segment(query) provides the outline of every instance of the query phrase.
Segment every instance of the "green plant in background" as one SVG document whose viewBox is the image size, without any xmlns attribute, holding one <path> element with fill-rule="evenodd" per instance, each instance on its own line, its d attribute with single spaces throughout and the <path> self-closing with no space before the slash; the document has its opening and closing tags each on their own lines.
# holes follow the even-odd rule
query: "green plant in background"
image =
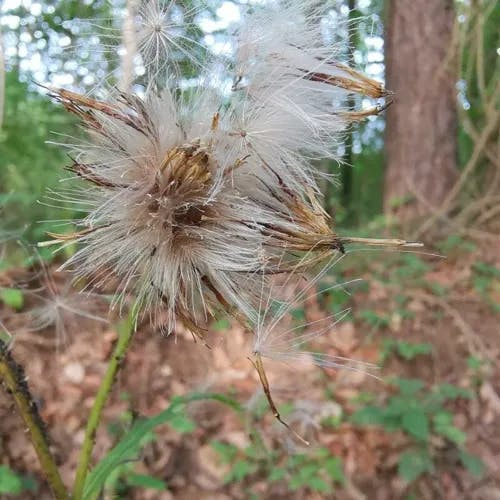
<svg viewBox="0 0 500 500">
<path fill-rule="evenodd" d="M 155 477 L 148 475 L 136 472 L 137 462 L 140 458 L 142 449 L 150 443 L 155 441 L 156 435 L 152 430 L 141 436 L 139 440 L 133 443 L 130 448 L 130 453 L 136 455 L 137 460 L 124 460 L 122 464 L 117 464 L 116 468 L 110 472 L 103 485 L 104 492 L 114 498 L 121 498 L 125 495 L 129 494 L 131 489 L 138 488 L 161 490 L 166 490 L 167 486 L 165 482 Z M 118 443 L 125 437 L 137 421 L 137 415 L 130 409 L 121 414 L 118 421 L 114 422 L 108 426 L 108 432 L 113 437 L 115 442 Z"/>
<path fill-rule="evenodd" d="M 11 308 L 17 311 L 22 310 L 24 303 L 24 296 L 21 290 L 12 288 L 0 288 L 0 301 Z"/>
<path fill-rule="evenodd" d="M 416 343 L 393 339 L 383 339 L 380 355 L 380 361 L 383 365 L 391 355 L 396 355 L 407 361 L 411 360 L 420 355 L 430 354 L 432 351 L 432 345 L 428 343 Z"/>
<path fill-rule="evenodd" d="M 324 282 L 326 283 L 320 283 L 318 287 L 318 297 L 320 297 L 323 303 L 323 307 L 328 310 L 332 314 L 337 314 L 346 309 L 351 299 L 350 295 L 346 291 L 341 288 L 331 288 L 333 284 Z"/>
<path fill-rule="evenodd" d="M 27 84 L 19 82 L 15 73 L 7 73 L 5 119 L 0 134 L 0 156 L 2 160 L 0 171 L 0 206 L 4 207 L 1 215 L 3 230 L 17 230 L 26 226 L 25 236 L 30 240 L 37 241 L 43 239 L 49 226 L 47 221 L 60 219 L 62 210 L 48 205 L 63 205 L 61 201 L 48 200 L 47 189 L 58 189 L 61 166 L 70 161 L 60 148 L 47 146 L 46 142 L 48 137 L 55 141 L 65 141 L 58 134 L 69 134 L 76 133 L 75 120 L 45 97 L 29 90 Z M 65 218 L 71 218 L 72 210 L 65 209 Z M 66 182 L 65 189 L 71 186 Z"/>
<path fill-rule="evenodd" d="M 500 292 L 500 269 L 496 267 L 483 262 L 476 262 L 473 266 L 473 285 L 475 290 L 481 297 L 496 313 L 500 312 L 500 303 L 493 298 L 494 293 L 497 297 Z"/>
<path fill-rule="evenodd" d="M 160 479 L 147 475 L 135 473 L 135 463 L 140 457 L 140 453 L 144 446 L 155 440 L 154 430 L 165 423 L 180 433 L 192 432 L 196 427 L 186 414 L 187 405 L 192 402 L 203 400 L 213 400 L 218 401 L 240 412 L 241 408 L 237 402 L 223 395 L 206 393 L 194 393 L 183 397 L 173 398 L 169 407 L 165 410 L 154 416 L 146 418 L 137 418 L 130 412 L 123 413 L 121 425 L 111 427 L 111 432 L 119 434 L 119 440 L 100 462 L 94 467 L 86 477 L 81 499 L 90 500 L 98 498 L 104 488 L 111 490 L 115 493 L 131 487 L 166 489 L 167 485 Z"/>
<path fill-rule="evenodd" d="M 421 279 L 423 275 L 429 271 L 430 267 L 429 263 L 425 262 L 422 257 L 412 253 L 401 253 L 398 257 L 398 265 L 394 267 L 394 277 L 396 282 L 406 282 L 410 281 L 414 284 Z"/>
<path fill-rule="evenodd" d="M 459 235 L 454 234 L 448 236 L 442 241 L 437 243 L 437 248 L 447 256 L 447 258 L 453 257 L 460 254 L 473 252 L 477 247 L 474 243 L 465 239 Z"/>
<path fill-rule="evenodd" d="M 372 309 L 361 309 L 358 314 L 358 317 L 374 330 L 382 329 L 390 325 L 390 319 L 388 315 L 378 312 Z"/>
<path fill-rule="evenodd" d="M 36 481 L 32 477 L 19 474 L 15 472 L 5 465 L 0 465 L 0 495 L 6 495 L 19 496 L 27 492 L 36 493 L 38 486 Z"/>
<path fill-rule="evenodd" d="M 259 440 L 255 440 L 255 442 L 242 450 L 234 445 L 217 441 L 212 442 L 212 446 L 219 455 L 222 462 L 231 467 L 225 478 L 225 483 L 238 483 L 245 482 L 249 483 L 261 477 L 271 483 L 284 482 L 290 491 L 306 490 L 319 493 L 331 493 L 337 485 L 342 485 L 344 481 L 342 462 L 340 458 L 331 455 L 330 451 L 324 448 L 314 449 L 307 453 L 286 454 L 283 450 L 267 450 Z"/>
<path fill-rule="evenodd" d="M 399 475 L 408 482 L 416 481 L 422 474 L 435 470 L 439 449 L 436 445 L 436 437 L 455 448 L 457 460 L 473 475 L 480 475 L 483 469 L 482 461 L 467 452 L 465 448 L 466 434 L 453 424 L 453 414 L 446 408 L 445 404 L 461 399 L 470 399 L 472 395 L 470 391 L 448 384 L 433 385 L 430 389 L 426 389 L 423 381 L 416 379 L 405 379 L 401 378 L 392 382 L 396 390 L 396 394 L 389 397 L 385 403 L 368 405 L 355 412 L 352 416 L 352 421 L 358 425 L 378 425 L 390 432 L 397 431 L 403 432 L 409 442 L 407 449 L 400 454 L 398 469 Z"/>
</svg>

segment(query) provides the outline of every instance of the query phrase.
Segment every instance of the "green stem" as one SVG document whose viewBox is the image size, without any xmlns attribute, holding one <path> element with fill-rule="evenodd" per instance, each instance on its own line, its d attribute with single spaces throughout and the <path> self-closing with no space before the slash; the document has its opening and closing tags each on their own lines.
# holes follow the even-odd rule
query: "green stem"
<svg viewBox="0 0 500 500">
<path fill-rule="evenodd" d="M 59 471 L 54 458 L 50 450 L 47 436 L 45 430 L 45 425 L 37 411 L 37 407 L 30 393 L 22 367 L 16 363 L 12 357 L 8 346 L 0 340 L 0 380 L 3 380 L 8 392 L 11 394 L 17 406 L 19 412 L 30 434 L 32 443 L 36 452 L 46 479 L 54 495 L 57 500 L 68 500 L 68 492 L 60 476 Z"/>
<path fill-rule="evenodd" d="M 88 472 L 90 460 L 95 443 L 95 437 L 101 419 L 102 411 L 111 391 L 122 362 L 135 331 L 135 323 L 136 315 L 132 312 L 129 318 L 122 323 L 118 328 L 119 337 L 108 365 L 106 372 L 98 390 L 95 400 L 90 413 L 86 428 L 84 440 L 80 454 L 72 496 L 73 500 L 82 500 L 85 482 Z"/>
</svg>

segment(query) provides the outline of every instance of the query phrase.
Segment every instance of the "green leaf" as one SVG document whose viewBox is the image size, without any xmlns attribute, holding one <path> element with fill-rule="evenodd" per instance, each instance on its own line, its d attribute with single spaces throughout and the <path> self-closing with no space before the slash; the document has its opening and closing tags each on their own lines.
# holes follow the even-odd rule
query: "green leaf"
<svg viewBox="0 0 500 500">
<path fill-rule="evenodd" d="M 137 421 L 130 430 L 118 443 L 95 467 L 87 477 L 83 498 L 87 500 L 93 499 L 97 497 L 108 476 L 119 466 L 129 460 L 137 458 L 137 451 L 144 436 L 151 432 L 160 425 L 169 423 L 177 417 L 183 410 L 186 404 L 193 401 L 210 399 L 218 401 L 230 406 L 238 411 L 241 411 L 240 405 L 231 399 L 219 394 L 207 393 L 195 393 L 188 396 L 173 398 L 171 405 L 165 410 L 155 416 Z"/>
<path fill-rule="evenodd" d="M 18 310 L 22 309 L 24 302 L 24 297 L 21 291 L 17 289 L 3 288 L 0 291 L 0 300 L 5 304 L 13 309 Z"/>
<path fill-rule="evenodd" d="M 460 460 L 464 467 L 475 477 L 480 477 L 484 474 L 485 467 L 484 463 L 477 457 L 469 453 L 464 450 L 460 450 L 459 455 Z"/>
<path fill-rule="evenodd" d="M 380 315 L 379 313 L 370 309 L 364 309 L 359 312 L 359 317 L 365 320 L 368 324 L 374 328 L 384 327 L 389 326 L 390 322 L 387 316 Z"/>
<path fill-rule="evenodd" d="M 221 459 L 225 463 L 231 463 L 234 459 L 238 453 L 238 448 L 234 445 L 217 441 L 213 441 L 211 444 L 212 448 L 220 455 Z"/>
<path fill-rule="evenodd" d="M 299 307 L 291 310 L 290 313 L 293 319 L 298 322 L 305 322 L 306 318 L 305 315 L 305 311 L 303 307 Z"/>
<path fill-rule="evenodd" d="M 415 343 L 406 342 L 400 341 L 397 345 L 398 354 L 406 360 L 410 360 L 414 358 L 418 355 L 428 354 L 432 352 L 432 346 L 427 343 Z"/>
<path fill-rule="evenodd" d="M 0 465 L 0 494 L 8 494 L 17 495 L 23 492 L 23 485 L 21 477 L 14 472 L 9 468 L 5 466 Z"/>
<path fill-rule="evenodd" d="M 399 459 L 398 469 L 398 473 L 406 482 L 412 482 L 426 472 L 430 472 L 434 469 L 432 461 L 426 450 L 408 450 L 401 455 Z"/>
<path fill-rule="evenodd" d="M 399 378 L 394 380 L 394 384 L 398 386 L 401 394 L 405 396 L 412 396 L 422 389 L 424 385 L 423 381 L 416 379 L 409 379 Z"/>
<path fill-rule="evenodd" d="M 240 482 L 246 477 L 256 471 L 256 466 L 249 462 L 245 460 L 238 460 L 233 466 L 230 473 L 226 479 L 227 482 Z"/>
<path fill-rule="evenodd" d="M 342 464 L 342 460 L 338 457 L 331 457 L 325 461 L 324 467 L 327 472 L 334 482 L 339 482 L 337 483 L 344 484 L 345 478 L 343 471 Z"/>
<path fill-rule="evenodd" d="M 312 477 L 316 475 L 318 471 L 319 467 L 317 463 L 309 463 L 309 464 L 302 466 L 300 470 L 300 475 L 303 479 L 307 479 Z"/>
<path fill-rule="evenodd" d="M 286 474 L 286 472 L 283 468 L 274 467 L 271 471 L 267 479 L 271 482 L 276 482 L 281 480 L 285 478 Z"/>
<path fill-rule="evenodd" d="M 481 358 L 474 356 L 469 356 L 467 359 L 467 365 L 471 370 L 476 371 L 480 370 L 483 366 L 484 362 Z"/>
<path fill-rule="evenodd" d="M 466 399 L 471 399 L 473 394 L 469 390 L 455 386 L 451 384 L 442 384 L 437 386 L 435 390 L 440 397 L 444 401 L 449 400 L 453 400 L 461 398 Z"/>
<path fill-rule="evenodd" d="M 500 278 L 500 268 L 481 262 L 477 262 L 473 264 L 474 270 L 480 273 L 493 278 Z"/>
<path fill-rule="evenodd" d="M 415 398 L 413 397 L 397 395 L 390 398 L 387 405 L 386 410 L 386 419 L 389 417 L 397 417 L 399 420 L 406 413 L 409 411 L 409 406 L 414 404 Z"/>
<path fill-rule="evenodd" d="M 384 417 L 385 413 L 383 409 L 375 406 L 367 406 L 359 410 L 354 413 L 351 418 L 352 422 L 358 425 L 383 425 L 384 421 Z"/>
<path fill-rule="evenodd" d="M 446 411 L 442 411 L 433 416 L 433 423 L 435 432 L 447 438 L 451 441 L 459 445 L 464 443 L 466 439 L 466 435 L 459 429 L 453 425 L 453 415 Z"/>
<path fill-rule="evenodd" d="M 329 484 L 320 477 L 318 476 L 312 476 L 307 480 L 306 484 L 314 491 L 316 491 L 326 493 L 332 490 Z"/>
<path fill-rule="evenodd" d="M 173 429 L 180 433 L 188 433 L 193 431 L 196 427 L 195 423 L 184 415 L 180 414 L 172 418 L 168 423 Z"/>
<path fill-rule="evenodd" d="M 439 283 L 430 281 L 432 282 L 427 283 L 428 286 L 431 290 L 436 296 L 442 297 L 446 295 L 448 291 L 448 289 Z"/>
<path fill-rule="evenodd" d="M 0 342 L 2 342 L 6 345 L 11 344 L 9 343 L 13 340 L 12 339 L 11 335 L 7 333 L 7 332 L 0 329 Z"/>
<path fill-rule="evenodd" d="M 167 489 L 167 484 L 163 481 L 152 476 L 148 475 L 132 473 L 126 473 L 126 481 L 130 486 L 149 489 L 162 490 L 162 491 Z"/>
<path fill-rule="evenodd" d="M 216 331 L 224 331 L 229 329 L 231 325 L 229 321 L 225 318 L 221 318 L 216 321 L 213 325 L 213 329 Z"/>
<path fill-rule="evenodd" d="M 410 410 L 402 416 L 402 426 L 404 430 L 417 439 L 424 441 L 428 439 L 429 433 L 429 427 L 428 418 L 426 414 L 420 409 L 415 408 Z"/>
<path fill-rule="evenodd" d="M 27 491 L 36 492 L 38 488 L 38 484 L 34 478 L 30 476 L 23 476 L 13 471 L 7 466 L 0 465 L 0 494 L 17 495 Z"/>
</svg>

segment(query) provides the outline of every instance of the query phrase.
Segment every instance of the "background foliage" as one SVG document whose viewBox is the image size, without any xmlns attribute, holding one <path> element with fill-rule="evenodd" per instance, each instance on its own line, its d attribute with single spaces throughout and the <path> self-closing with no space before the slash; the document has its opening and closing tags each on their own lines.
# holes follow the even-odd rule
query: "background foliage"
<svg viewBox="0 0 500 500">
<path fill-rule="evenodd" d="M 478 425 L 477 407 L 498 400 L 497 353 L 492 332 L 499 312 L 498 257 L 492 256 L 492 237 L 500 213 L 498 151 L 498 59 L 500 11 L 493 0 L 456 1 L 456 30 L 453 48 L 457 60 L 458 152 L 457 165 L 459 189 L 445 217 L 438 217 L 439 232 L 421 231 L 431 251 L 448 255 L 447 262 L 419 255 L 356 253 L 336 273 L 347 278 L 366 276 L 368 283 L 355 292 L 357 299 L 335 290 L 295 311 L 298 320 L 306 318 L 318 308 L 331 314 L 355 305 L 345 324 L 363 336 L 362 347 L 374 351 L 386 384 L 357 389 L 335 407 L 337 411 L 310 425 L 331 440 L 312 450 L 292 453 L 281 443 L 261 438 L 267 432 L 254 424 L 268 412 L 265 404 L 247 405 L 245 412 L 232 396 L 211 395 L 226 404 L 241 428 L 252 429 L 250 443 L 234 443 L 206 430 L 189 414 L 187 400 L 174 399 L 168 409 L 151 418 L 139 417 L 132 398 L 124 398 L 127 404 L 109 424 L 111 451 L 98 462 L 89 479 L 89 499 L 103 491 L 124 499 L 143 490 L 167 492 L 176 490 L 162 474 L 144 469 L 135 458 L 163 442 L 157 426 L 168 423 L 170 431 L 194 440 L 219 466 L 221 488 L 228 492 L 259 499 L 259 483 L 265 481 L 270 491 L 305 498 L 305 494 L 331 495 L 341 491 L 357 496 L 348 473 L 347 452 L 335 445 L 338 435 L 350 435 L 348 442 L 376 442 L 370 430 L 387 437 L 389 473 L 379 462 L 373 481 L 386 497 L 434 498 L 456 480 L 463 492 L 478 487 L 480 477 L 496 480 L 487 458 L 499 452 L 494 441 L 484 457 L 470 450 L 471 435 L 478 436 L 480 425 L 495 427 L 495 417 Z M 45 84 L 90 91 L 109 74 L 110 85 L 119 79 L 120 24 L 127 4 L 123 1 L 10 1 L 3 2 L 0 12 L 0 27 L 5 58 L 3 121 L 0 131 L 0 222 L 1 268 L 19 274 L 16 239 L 21 235 L 27 245 L 42 240 L 57 220 L 78 216 L 70 206 L 61 208 L 51 194 L 71 185 L 61 181 L 63 169 L 70 161 L 57 146 L 45 141 L 65 142 L 81 132 L 71 116 L 47 98 Z M 338 177 L 339 183 L 326 188 L 325 208 L 334 215 L 339 228 L 370 235 L 391 231 L 397 222 L 384 211 L 384 117 L 380 115 L 350 129 L 339 152 L 345 160 L 341 165 L 320 163 L 317 167 Z M 337 16 L 349 26 L 339 34 L 345 57 L 375 78 L 384 79 L 384 18 L 388 2 L 380 0 L 336 1 L 331 6 Z M 224 37 L 239 2 L 213 1 L 199 10 L 190 33 L 213 50 Z M 32 472 L 0 465 L 0 494 L 27 495 L 42 491 L 43 481 Z M 0 279 L 0 305 L 11 315 L 31 306 L 29 295 L 16 289 L 5 274 Z M 318 385 L 327 403 L 334 403 L 343 385 L 326 374 Z M 279 409 L 289 417 L 299 413 L 303 425 L 314 420 L 297 410 L 299 401 Z M 232 336 L 230 323 L 223 319 L 212 326 L 211 331 Z M 187 60 L 179 60 L 185 80 L 196 77 L 196 70 Z M 440 357 L 452 353 L 454 362 L 440 368 Z M 100 19 L 101 29 L 94 31 L 95 19 Z M 191 0 L 185 8 L 200 7 Z M 111 51 L 96 50 L 104 43 Z M 347 356 L 358 351 L 346 348 Z M 370 484 L 362 491 L 372 493 Z M 463 472 L 467 479 L 456 479 Z"/>
</svg>

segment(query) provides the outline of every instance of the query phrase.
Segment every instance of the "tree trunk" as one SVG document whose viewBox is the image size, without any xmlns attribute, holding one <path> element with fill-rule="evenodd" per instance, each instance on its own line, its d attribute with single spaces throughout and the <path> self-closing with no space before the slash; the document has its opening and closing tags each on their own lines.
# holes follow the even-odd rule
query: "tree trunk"
<svg viewBox="0 0 500 500">
<path fill-rule="evenodd" d="M 342 204 L 344 209 L 348 210 L 349 216 L 352 209 L 353 181 L 353 129 L 348 130 L 345 142 L 345 151 L 343 159 L 344 163 L 341 168 L 342 190 Z M 354 53 L 356 49 L 357 41 L 357 36 L 354 28 L 356 0 L 348 0 L 349 16 L 348 45 L 347 55 L 349 64 L 354 67 Z M 347 102 L 348 109 L 354 109 L 355 105 L 355 101 L 352 95 Z"/>
<path fill-rule="evenodd" d="M 395 103 L 388 109 L 385 146 L 386 156 L 386 168 L 384 206 L 386 214 L 395 214 L 399 219 L 408 220 L 427 215 L 439 206 L 456 179 L 457 146 L 456 85 L 455 69 L 452 60 L 452 35 L 455 18 L 452 0 L 387 0 L 386 33 L 386 73 L 387 87 L 395 93 Z"/>
<path fill-rule="evenodd" d="M 2 128 L 3 122 L 5 101 L 5 82 L 6 78 L 5 65 L 4 53 L 3 48 L 3 42 L 1 28 L 0 30 L 0 129 Z"/>
<path fill-rule="evenodd" d="M 138 4 L 138 0 L 127 0 L 126 7 L 126 14 L 122 28 L 122 41 L 124 49 L 121 62 L 121 72 L 120 79 L 118 83 L 118 88 L 123 91 L 128 92 L 132 91 L 132 86 L 134 79 L 134 60 L 137 50 L 137 44 L 134 26 L 134 19 L 136 15 Z"/>
</svg>

